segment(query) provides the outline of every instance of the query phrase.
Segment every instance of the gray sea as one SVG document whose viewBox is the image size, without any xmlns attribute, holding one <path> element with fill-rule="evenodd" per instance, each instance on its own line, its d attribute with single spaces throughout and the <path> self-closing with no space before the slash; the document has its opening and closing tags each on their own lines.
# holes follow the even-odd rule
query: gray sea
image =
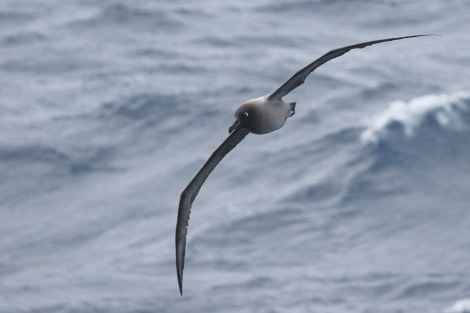
<svg viewBox="0 0 470 313">
<path fill-rule="evenodd" d="M 470 2 L 457 0 L 292 0 L 288 1 L 76 0 L 0 0 L 0 313 L 243 312 L 470 313 Z M 215 148 L 225 139 L 236 108 L 244 101 L 270 93 L 299 68 L 333 48 L 368 40 L 416 34 L 441 34 L 386 43 L 349 52 L 319 68 L 285 100 L 297 101 L 296 113 L 281 130 L 265 135 L 249 135 L 212 173 L 194 203 L 188 232 L 183 297 L 179 295 L 175 266 L 174 235 L 180 193 Z"/>
</svg>

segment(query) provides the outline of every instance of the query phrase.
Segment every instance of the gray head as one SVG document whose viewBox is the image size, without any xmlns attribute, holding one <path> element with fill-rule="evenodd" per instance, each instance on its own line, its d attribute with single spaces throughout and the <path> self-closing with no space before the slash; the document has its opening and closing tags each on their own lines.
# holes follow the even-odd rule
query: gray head
<svg viewBox="0 0 470 313">
<path fill-rule="evenodd" d="M 229 133 L 238 127 L 242 127 L 254 133 L 258 133 L 263 121 L 260 103 L 256 103 L 258 102 L 251 100 L 241 105 L 236 111 L 235 116 L 236 119 L 233 125 L 229 127 Z"/>
</svg>

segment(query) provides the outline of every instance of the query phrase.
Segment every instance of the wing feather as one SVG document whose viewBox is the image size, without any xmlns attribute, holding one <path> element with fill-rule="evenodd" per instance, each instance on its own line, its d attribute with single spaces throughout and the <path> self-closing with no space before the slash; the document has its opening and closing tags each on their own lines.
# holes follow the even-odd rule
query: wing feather
<svg viewBox="0 0 470 313">
<path fill-rule="evenodd" d="M 187 228 L 189 221 L 192 204 L 204 182 L 217 165 L 238 143 L 242 141 L 249 132 L 249 131 L 241 127 L 239 127 L 230 133 L 230 134 L 224 141 L 212 154 L 183 191 L 180 198 L 175 238 L 176 250 L 176 263 L 178 282 L 181 296 L 182 294 L 182 284 L 186 242 Z"/>
<path fill-rule="evenodd" d="M 347 46 L 331 50 L 322 56 L 299 70 L 279 87 L 275 91 L 269 95 L 268 99 L 271 100 L 280 99 L 302 84 L 303 84 L 308 75 L 317 68 L 325 63 L 346 53 L 352 49 L 362 48 L 379 43 L 403 39 L 410 38 L 425 36 L 431 36 L 428 34 L 423 35 L 417 35 L 398 37 L 377 40 L 360 43 Z"/>
</svg>

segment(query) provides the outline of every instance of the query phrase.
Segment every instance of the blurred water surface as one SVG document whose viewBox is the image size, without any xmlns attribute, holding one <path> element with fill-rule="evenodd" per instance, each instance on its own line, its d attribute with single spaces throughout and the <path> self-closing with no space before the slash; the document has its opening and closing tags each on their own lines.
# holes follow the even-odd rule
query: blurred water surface
<svg viewBox="0 0 470 313">
<path fill-rule="evenodd" d="M 470 296 L 470 212 L 470 73 L 469 4 L 461 1 L 350 1 L 346 0 L 238 1 L 88 1 L 2 0 L 0 12 L 0 312 L 444 312 L 466 312 L 464 299 Z M 333 48 L 362 41 L 431 32 L 443 35 L 387 43 L 351 52 L 319 68 L 286 99 L 297 102 L 297 113 L 281 130 L 265 136 L 249 135 L 216 169 L 195 201 L 189 231 L 183 297 L 178 294 L 174 260 L 174 232 L 179 194 L 210 153 L 225 138 L 236 107 L 244 101 L 269 93 L 301 66 Z"/>
</svg>

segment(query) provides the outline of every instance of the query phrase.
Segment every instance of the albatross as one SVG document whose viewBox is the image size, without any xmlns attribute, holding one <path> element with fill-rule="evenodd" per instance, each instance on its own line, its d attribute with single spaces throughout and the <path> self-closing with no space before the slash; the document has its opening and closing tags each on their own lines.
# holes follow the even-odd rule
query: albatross
<svg viewBox="0 0 470 313">
<path fill-rule="evenodd" d="M 182 192 L 180 198 L 175 235 L 176 251 L 176 267 L 180 294 L 182 295 L 183 283 L 183 273 L 185 256 L 187 230 L 192 204 L 204 182 L 220 161 L 250 133 L 259 134 L 264 134 L 272 132 L 282 127 L 287 119 L 295 114 L 295 102 L 284 101 L 283 97 L 302 84 L 310 73 L 323 64 L 348 52 L 353 49 L 362 48 L 379 43 L 417 37 L 430 36 L 426 35 L 415 35 L 382 39 L 359 43 L 335 49 L 328 52 L 299 70 L 270 94 L 250 100 L 242 104 L 235 112 L 235 122 L 229 128 L 229 135 L 211 155 Z"/>
</svg>

